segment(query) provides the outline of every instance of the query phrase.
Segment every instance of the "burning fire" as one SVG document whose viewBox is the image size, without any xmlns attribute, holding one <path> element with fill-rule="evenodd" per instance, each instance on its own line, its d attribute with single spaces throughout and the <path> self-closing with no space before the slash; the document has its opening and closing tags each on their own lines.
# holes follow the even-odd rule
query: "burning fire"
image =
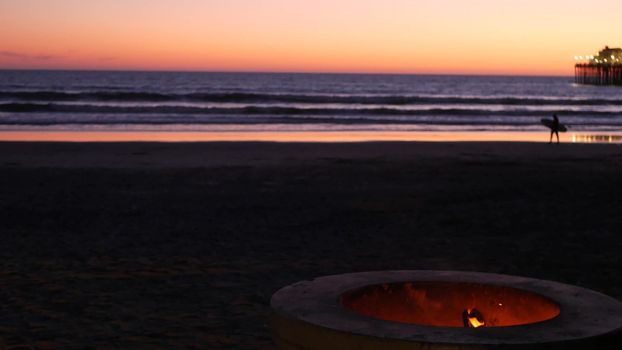
<svg viewBox="0 0 622 350">
<path fill-rule="evenodd" d="M 485 327 L 486 323 L 483 316 L 481 312 L 474 308 L 473 309 L 469 308 L 463 312 L 463 318 L 464 326 L 470 328 L 474 328 Z"/>
</svg>

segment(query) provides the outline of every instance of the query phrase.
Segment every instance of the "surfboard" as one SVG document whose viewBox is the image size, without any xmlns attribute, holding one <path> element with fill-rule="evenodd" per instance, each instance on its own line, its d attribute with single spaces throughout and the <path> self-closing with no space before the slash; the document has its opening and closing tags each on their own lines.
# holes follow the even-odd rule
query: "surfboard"
<svg viewBox="0 0 622 350">
<path fill-rule="evenodd" d="M 548 119 L 544 118 L 540 120 L 542 124 L 550 129 L 554 128 L 553 127 L 553 121 L 552 119 Z M 565 132 L 567 131 L 567 127 L 564 124 L 560 123 L 559 124 L 558 131 L 561 132 Z"/>
</svg>

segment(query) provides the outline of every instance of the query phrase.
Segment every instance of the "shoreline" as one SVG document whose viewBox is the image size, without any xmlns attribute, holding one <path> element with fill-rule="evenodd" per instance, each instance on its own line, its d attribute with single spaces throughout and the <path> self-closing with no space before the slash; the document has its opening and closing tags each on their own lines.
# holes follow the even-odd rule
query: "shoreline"
<svg viewBox="0 0 622 350">
<path fill-rule="evenodd" d="M 205 132 L 183 131 L 34 131 L 5 130 L 0 132 L 0 142 L 14 141 L 31 142 L 189 142 L 269 142 L 304 143 L 311 142 L 318 143 L 404 141 L 415 142 L 523 142 L 548 143 L 549 132 L 517 131 L 367 131 L 229 131 Z M 560 133 L 560 143 L 622 143 L 622 132 L 598 131 L 591 132 L 574 132 Z"/>
</svg>

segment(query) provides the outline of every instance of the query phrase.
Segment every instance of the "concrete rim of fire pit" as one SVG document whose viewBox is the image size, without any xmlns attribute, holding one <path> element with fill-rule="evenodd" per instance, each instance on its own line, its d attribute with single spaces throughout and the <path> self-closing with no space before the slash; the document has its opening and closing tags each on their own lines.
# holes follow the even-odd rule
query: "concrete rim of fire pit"
<svg viewBox="0 0 622 350">
<path fill-rule="evenodd" d="M 409 270 L 411 271 L 383 271 L 354 273 L 322 277 L 309 281 L 303 281 L 284 288 L 273 295 L 271 302 L 274 329 L 274 318 L 296 322 L 352 335 L 419 343 L 477 345 L 516 344 L 546 344 L 572 341 L 612 334 L 622 331 L 622 304 L 616 300 L 603 294 L 584 288 L 550 281 L 505 275 L 474 272 Z M 531 292 L 553 300 L 560 308 L 560 315 L 548 321 L 518 326 L 481 328 L 477 329 L 446 327 L 435 327 L 384 321 L 359 315 L 343 307 L 340 300 L 344 293 L 363 287 L 388 283 L 404 283 L 407 282 L 460 282 L 502 286 Z"/>
</svg>

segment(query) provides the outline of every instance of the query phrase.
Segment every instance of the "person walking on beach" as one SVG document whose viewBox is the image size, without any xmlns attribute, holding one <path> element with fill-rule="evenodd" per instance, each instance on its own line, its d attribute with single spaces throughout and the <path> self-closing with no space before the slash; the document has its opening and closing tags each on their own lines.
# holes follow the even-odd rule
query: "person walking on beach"
<svg viewBox="0 0 622 350">
<path fill-rule="evenodd" d="M 555 134 L 557 138 L 557 144 L 559 144 L 559 124 L 560 126 L 559 120 L 556 114 L 554 114 L 553 117 L 553 119 L 551 127 L 550 139 L 549 144 L 553 143 L 552 142 L 553 134 Z"/>
</svg>

